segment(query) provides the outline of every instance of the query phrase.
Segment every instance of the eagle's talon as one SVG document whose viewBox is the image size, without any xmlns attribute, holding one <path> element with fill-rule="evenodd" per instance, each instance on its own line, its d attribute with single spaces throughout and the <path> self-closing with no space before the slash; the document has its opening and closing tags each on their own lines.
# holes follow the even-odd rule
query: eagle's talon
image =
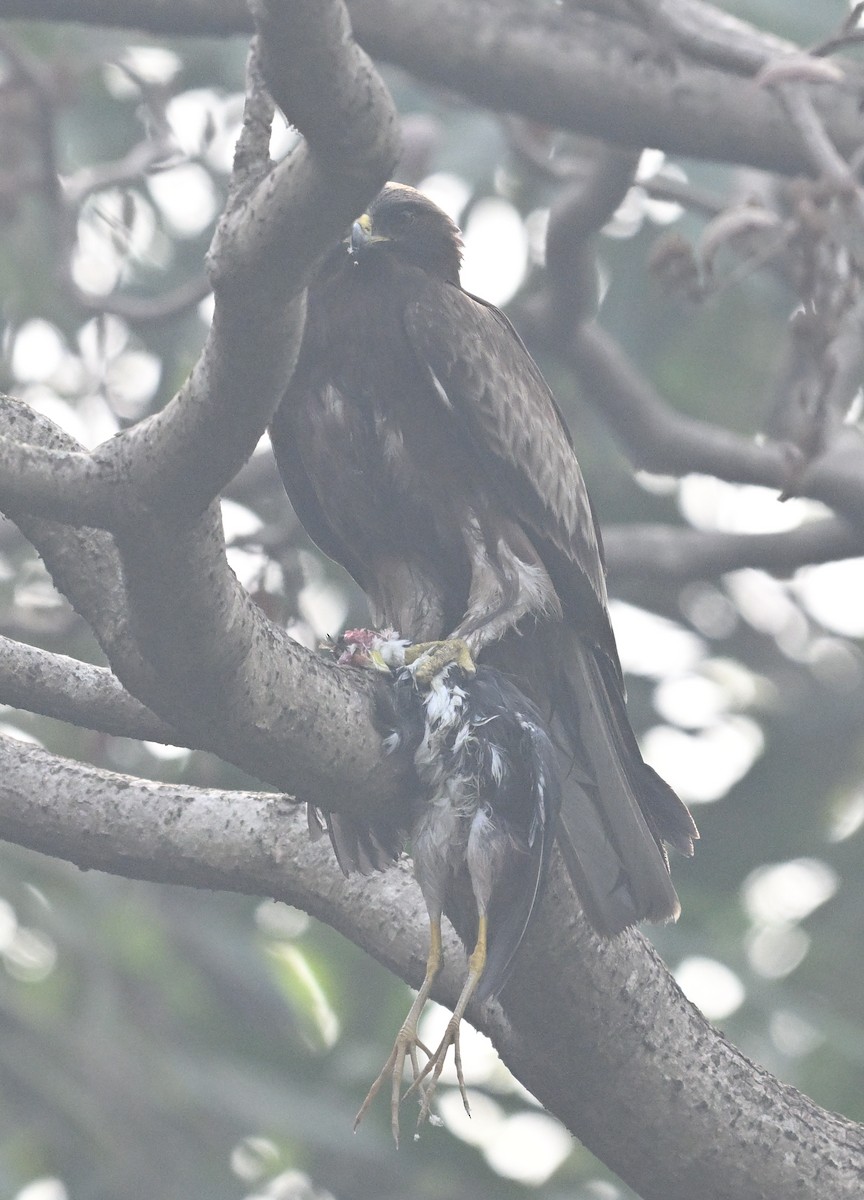
<svg viewBox="0 0 864 1200">
<path fill-rule="evenodd" d="M 476 667 L 470 650 L 466 642 L 459 637 L 444 640 L 419 643 L 406 647 L 404 662 L 411 672 L 417 686 L 422 690 L 428 690 L 436 676 L 450 665 L 458 666 L 467 676 L 473 676 L 476 672 Z"/>
</svg>

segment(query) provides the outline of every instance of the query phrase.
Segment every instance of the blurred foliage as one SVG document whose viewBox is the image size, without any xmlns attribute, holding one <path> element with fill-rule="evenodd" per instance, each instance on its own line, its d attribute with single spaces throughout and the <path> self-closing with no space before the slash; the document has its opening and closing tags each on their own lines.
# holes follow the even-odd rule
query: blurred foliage
<svg viewBox="0 0 864 1200">
<path fill-rule="evenodd" d="M 546 1183 L 519 1183 L 499 1152 L 523 1127 L 510 1120 L 535 1108 L 499 1074 L 487 1074 L 478 1089 L 475 1128 L 454 1120 L 393 1152 L 383 1103 L 353 1138 L 352 1117 L 386 1054 L 406 1008 L 406 989 L 333 932 L 266 901 L 144 884 L 88 873 L 2 844 L 0 868 L 0 1195 L 31 1200 L 195 1200 L 397 1197 L 602 1200 L 629 1195 L 578 1145 Z M 695 812 L 704 837 L 694 862 L 674 865 L 685 914 L 676 928 L 651 931 L 667 962 L 708 958 L 729 968 L 742 986 L 742 1002 L 721 1023 L 741 1050 L 830 1108 L 864 1120 L 864 892 L 862 874 L 864 668 L 859 644 L 819 625 L 788 592 L 786 616 L 768 631 L 723 580 L 649 597 L 651 608 L 700 634 L 708 664 L 738 663 L 754 686 L 740 706 L 764 731 L 764 752 L 729 794 Z M 80 335 L 92 316 L 59 285 L 58 258 L 71 248 L 46 187 L 3 198 L 0 275 L 6 350 L 3 384 L 58 418 L 120 426 L 165 402 L 193 360 L 206 328 L 197 308 L 141 324 L 123 323 L 115 365 L 130 348 L 159 360 L 160 380 L 144 398 L 111 380 L 107 349 L 84 371 Z M 599 254 L 608 286 L 600 316 L 638 365 L 679 410 L 746 432 L 755 431 L 791 302 L 777 281 L 754 277 L 696 310 L 664 296 L 644 265 L 657 229 L 647 220 L 633 237 L 603 240 Z M 21 25 L 12 35 L 55 79 L 53 153 L 63 173 L 126 155 L 171 97 L 207 88 L 218 119 L 241 86 L 245 47 L 238 41 L 178 43 L 177 71 L 144 87 L 132 72 L 125 93 L 115 82 L 128 40 L 103 31 Z M 333 565 L 321 562 L 289 514 L 273 471 L 257 459 L 231 492 L 256 518 L 233 538 L 239 573 L 266 607 L 309 641 L 342 621 L 363 619 L 362 600 Z M 407 121 L 412 180 L 443 171 L 460 177 L 473 200 L 499 192 L 526 215 L 550 202 L 553 186 L 510 150 L 502 123 L 391 71 L 387 76 Z M 210 227 L 180 237 L 142 179 L 118 185 L 154 228 L 140 253 L 113 200 L 90 220 L 127 293 L 155 296 L 198 273 Z M 582 462 L 603 521 L 681 520 L 674 489 L 647 490 L 634 482 L 619 452 L 560 360 L 537 350 L 577 436 Z M 27 544 L 8 525 L 0 528 L 0 628 L 9 635 L 86 658 L 98 657 L 91 637 L 50 586 Z M 137 774 L 227 786 L 248 782 L 208 755 L 171 754 L 6 710 L 2 720 L 57 752 Z M 34 315 L 52 322 L 65 344 L 63 368 L 44 380 L 13 370 L 17 334 Z M 806 0 L 739 4 L 740 14 L 807 41 L 830 25 Z M 800 861 L 774 912 L 753 900 L 761 869 Z M 662 723 L 654 708 L 656 676 L 631 680 L 632 711 L 641 730 Z M 218 198 L 226 185 L 206 123 L 187 158 L 205 166 Z M 9 70 L 0 84 L 0 141 L 10 145 L 9 122 L 22 103 Z M 724 192 L 741 180 L 734 171 L 681 163 L 698 184 Z M 551 1142 L 526 1142 L 524 1162 L 541 1164 Z M 16 166 L 41 150 L 16 134 Z"/>
</svg>

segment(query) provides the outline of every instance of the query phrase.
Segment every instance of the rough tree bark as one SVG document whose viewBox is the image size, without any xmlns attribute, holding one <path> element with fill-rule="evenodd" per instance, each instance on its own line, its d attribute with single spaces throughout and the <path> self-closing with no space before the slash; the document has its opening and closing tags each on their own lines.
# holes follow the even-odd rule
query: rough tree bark
<svg viewBox="0 0 864 1200">
<path fill-rule="evenodd" d="M 207 344 L 186 384 L 164 411 L 89 453 L 11 397 L 0 402 L 0 504 L 44 558 L 58 587 L 94 630 L 111 670 L 0 640 L 0 699 L 91 728 L 213 750 L 278 789 L 329 807 L 366 812 L 404 787 L 404 766 L 383 755 L 375 719 L 376 688 L 296 647 L 250 600 L 227 567 L 215 500 L 250 454 L 282 394 L 303 332 L 303 286 L 320 252 L 335 240 L 387 178 L 398 153 L 392 104 L 370 61 L 350 37 L 345 6 L 338 0 L 257 0 L 253 7 L 258 34 L 231 195 L 211 252 L 209 271 L 217 308 Z M 821 1109 L 744 1058 L 692 1008 L 638 932 L 601 944 L 585 926 L 563 873 L 555 870 L 533 933 L 500 1003 L 471 1013 L 516 1074 L 566 1125 L 648 1200 L 859 1197 L 864 1181 L 863 1130 Z M 488 105 L 631 147 L 646 145 L 833 180 L 848 221 L 860 221 L 860 193 L 844 159 L 857 147 L 864 78 L 853 66 L 841 81 L 802 65 L 762 88 L 740 86 L 790 48 L 694 0 L 660 5 L 679 60 L 671 69 L 628 5 L 546 11 L 519 2 L 354 0 L 349 6 L 361 43 L 380 56 Z M 4 838 L 77 863 L 125 875 L 276 896 L 323 918 L 415 985 L 423 975 L 425 918 L 407 872 L 345 882 L 324 845 L 308 843 L 302 817 L 281 793 L 223 793 L 149 784 L 59 760 L 31 747 L 1 740 L 0 829 Z M 638 378 L 606 335 L 585 319 L 554 332 L 637 464 L 672 473 L 698 470 L 820 498 L 835 510 L 819 529 L 756 540 L 656 530 L 647 565 L 645 531 L 610 538 L 613 572 L 661 570 L 683 579 L 752 562 L 785 566 L 860 553 L 864 537 L 864 453 L 858 433 L 843 425 L 858 361 L 845 329 L 830 344 L 834 395 L 821 398 L 818 445 L 761 444 L 677 415 Z M 238 0 L 130 3 L 119 0 L 0 0 L 0 15 L 225 35 L 252 27 Z M 572 252 L 571 270 L 551 279 L 550 309 L 577 311 L 589 237 L 603 222 L 596 212 L 586 223 L 581 198 L 554 212 L 549 234 Z M 305 139 L 277 168 L 266 159 L 272 95 Z M 632 179 L 619 169 L 614 186 L 594 193 L 601 214 Z M 459 986 L 451 970 L 437 985 L 438 998 L 453 1002 Z M 598 182 L 610 165 L 597 155 Z"/>
</svg>

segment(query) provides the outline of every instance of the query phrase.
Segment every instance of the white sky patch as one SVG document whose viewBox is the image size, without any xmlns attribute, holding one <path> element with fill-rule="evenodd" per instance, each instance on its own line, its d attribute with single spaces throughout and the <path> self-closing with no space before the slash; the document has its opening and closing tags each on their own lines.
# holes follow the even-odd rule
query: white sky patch
<svg viewBox="0 0 864 1200">
<path fill-rule="evenodd" d="M 703 582 L 697 582 L 685 586 L 679 594 L 679 604 L 684 615 L 702 635 L 710 639 L 730 637 L 734 632 L 738 623 L 738 613 L 733 603 L 716 585 Z"/>
<path fill-rule="evenodd" d="M 161 361 L 145 350 L 129 348 L 130 335 L 128 328 L 122 320 L 109 315 L 102 319 L 93 319 L 83 325 L 77 335 L 78 356 L 50 335 L 42 369 L 52 368 L 44 382 L 31 382 L 21 394 L 34 409 L 49 418 L 87 447 L 91 447 L 113 436 L 118 430 L 117 414 L 134 418 L 152 397 L 160 381 Z M 38 350 L 42 337 L 28 337 L 20 344 L 29 353 Z M 53 351 L 59 346 L 63 350 L 60 358 Z"/>
<path fill-rule="evenodd" d="M 160 761 L 169 762 L 180 762 L 190 757 L 191 751 L 185 747 L 170 745 L 158 742 L 146 741 L 142 743 L 150 755 Z"/>
<path fill-rule="evenodd" d="M 472 190 L 469 184 L 459 176 L 445 172 L 438 172 L 425 177 L 418 186 L 419 190 L 443 210 L 455 223 L 460 224 L 462 214 L 472 194 Z"/>
<path fill-rule="evenodd" d="M 677 982 L 689 1000 L 697 1006 L 709 1020 L 721 1020 L 731 1015 L 740 1007 L 746 996 L 744 985 L 738 976 L 726 965 L 709 957 L 693 956 L 683 959 L 673 974 Z"/>
<path fill-rule="evenodd" d="M 161 376 L 161 360 L 151 353 L 141 350 L 131 350 L 116 358 L 107 365 L 104 376 L 104 383 L 112 402 L 112 407 L 122 418 L 133 419 L 140 415 L 157 390 Z"/>
<path fill-rule="evenodd" d="M 128 344 L 130 334 L 128 326 L 122 319 L 112 314 L 107 314 L 103 317 L 91 319 L 80 328 L 77 335 L 77 340 L 83 361 L 90 370 L 97 374 L 102 368 L 106 359 L 121 354 Z"/>
<path fill-rule="evenodd" d="M 231 541 L 237 538 L 247 538 L 255 536 L 263 528 L 263 524 L 259 516 L 251 509 L 231 499 L 223 498 L 221 502 L 221 510 L 224 534 L 227 541 Z"/>
<path fill-rule="evenodd" d="M 246 1183 L 254 1183 L 272 1174 L 281 1162 L 281 1153 L 277 1145 L 269 1139 L 258 1136 L 250 1136 L 243 1139 L 232 1149 L 230 1157 L 231 1170 Z"/>
<path fill-rule="evenodd" d="M 782 926 L 770 925 L 753 930 L 747 939 L 746 948 L 747 958 L 753 970 L 763 978 L 774 980 L 786 978 L 803 962 L 810 948 L 811 940 L 807 931 L 797 926 Z"/>
<path fill-rule="evenodd" d="M 573 1146 L 571 1135 L 556 1121 L 544 1112 L 524 1112 L 512 1115 L 506 1119 L 497 1136 L 483 1150 L 487 1163 L 501 1176 L 516 1180 L 529 1186 L 540 1186 L 546 1182 L 570 1154 Z"/>
<path fill-rule="evenodd" d="M 864 636 L 864 557 L 800 568 L 791 583 L 791 590 L 811 617 L 833 632 L 856 638 Z"/>
<path fill-rule="evenodd" d="M 38 613 L 48 613 L 66 603 L 54 586 L 50 576 L 41 560 L 35 559 L 24 562 L 14 580 L 14 602 L 17 607 L 34 610 Z"/>
<path fill-rule="evenodd" d="M 121 57 L 115 62 L 109 62 L 103 66 L 102 75 L 106 89 L 115 99 L 124 100 L 139 96 L 141 91 L 135 77 L 152 84 L 168 84 L 183 66 L 179 56 L 166 48 L 154 46 L 130 46 L 125 49 Z"/>
<path fill-rule="evenodd" d="M 61 1180 L 53 1177 L 43 1177 L 32 1181 L 15 1194 L 13 1200 L 69 1200 L 69 1193 Z"/>
<path fill-rule="evenodd" d="M 78 220 L 76 245 L 72 262 L 72 272 L 76 283 L 83 289 L 98 295 L 110 293 L 131 264 L 145 260 L 155 266 L 166 266 L 173 252 L 170 240 L 160 236 L 154 209 L 150 201 L 135 188 L 110 188 L 87 197 Z"/>
<path fill-rule="evenodd" d="M 799 858 L 781 863 L 762 866 L 753 871 L 742 884 L 742 892 L 745 908 L 754 923 L 768 925 L 785 925 L 800 922 L 833 897 L 839 886 L 839 876 L 829 865 L 816 858 Z"/>
<path fill-rule="evenodd" d="M 147 83 L 156 84 L 167 84 L 178 74 L 182 66 L 182 60 L 176 53 L 164 47 L 148 45 L 133 45 L 125 48 L 119 61 Z"/>
<path fill-rule="evenodd" d="M 436 1106 L 445 1125 L 459 1140 L 482 1150 L 494 1142 L 506 1121 L 505 1111 L 493 1098 L 481 1092 L 472 1091 L 470 1097 L 471 1114 L 466 1113 L 459 1090 L 455 1088 L 439 1091 L 436 1097 Z"/>
<path fill-rule="evenodd" d="M 621 1200 L 622 1194 L 622 1190 L 607 1180 L 595 1179 L 587 1182 L 584 1187 L 583 1190 L 585 1200 Z"/>
<path fill-rule="evenodd" d="M 483 1091 L 470 1090 L 471 1118 L 466 1113 L 458 1090 L 455 1068 L 450 1055 L 441 1077 L 443 1086 L 436 1097 L 435 1105 L 444 1123 L 455 1136 L 480 1150 L 493 1170 L 501 1176 L 518 1180 L 530 1186 L 539 1186 L 546 1182 L 572 1151 L 572 1139 L 557 1121 L 541 1111 L 522 1112 L 509 1116 L 494 1098 L 488 1094 L 489 1089 L 505 1093 L 513 1092 L 515 1081 L 501 1062 L 488 1039 L 463 1022 L 461 1033 L 461 1045 L 464 1077 L 468 1086 L 483 1087 Z M 430 1004 L 425 1011 L 420 1026 L 420 1035 L 426 1044 L 437 1045 L 451 1014 L 438 1005 Z M 537 1103 L 528 1095 L 528 1103 Z"/>
<path fill-rule="evenodd" d="M 661 681 L 654 693 L 653 700 L 658 714 L 672 724 L 687 729 L 699 729 L 715 723 L 729 708 L 729 694 L 717 683 L 695 673 Z"/>
<path fill-rule="evenodd" d="M 519 211 L 506 200 L 496 197 L 488 197 L 481 200 L 472 208 L 464 230 L 465 256 L 461 279 L 463 287 L 496 305 L 505 305 L 516 292 L 524 279 L 528 260 L 528 240 Z"/>
<path fill-rule="evenodd" d="M 226 550 L 226 556 L 229 565 L 239 581 L 247 591 L 255 591 L 261 587 L 266 573 L 269 561 L 268 557 L 263 550 L 250 547 L 229 545 Z"/>
<path fill-rule="evenodd" d="M 197 308 L 198 315 L 205 327 L 209 327 L 212 322 L 215 309 L 215 298 L 212 292 L 202 299 Z"/>
<path fill-rule="evenodd" d="M 792 1058 L 801 1058 L 818 1049 L 826 1040 L 825 1035 L 797 1014 L 787 1010 L 778 1010 L 771 1015 L 769 1022 L 769 1033 L 776 1047 L 786 1056 Z"/>
<path fill-rule="evenodd" d="M 763 693 L 770 692 L 770 685 L 759 679 L 740 664 L 728 659 L 718 658 L 704 661 L 698 671 L 662 680 L 655 690 L 653 700 L 658 713 L 670 723 L 685 729 L 700 729 L 714 724 L 729 712 L 742 709 L 757 701 Z"/>
<path fill-rule="evenodd" d="M 75 269 L 86 276 L 90 272 L 103 272 L 107 278 L 112 270 L 115 274 L 130 262 L 145 259 L 158 265 L 156 250 L 157 223 L 153 206 L 147 198 L 134 187 L 122 188 L 107 188 L 86 197 L 78 221 Z"/>
<path fill-rule="evenodd" d="M 525 218 L 524 226 L 527 239 L 529 256 L 532 263 L 541 267 L 545 266 L 546 258 L 546 241 L 550 211 L 548 207 L 533 209 Z"/>
<path fill-rule="evenodd" d="M 310 924 L 310 918 L 305 912 L 282 902 L 267 900 L 260 903 L 255 911 L 255 922 L 258 929 L 267 936 L 287 940 L 294 940 L 307 932 Z"/>
<path fill-rule="evenodd" d="M 166 116 L 178 146 L 185 155 L 193 156 L 201 152 L 205 144 L 214 134 L 220 123 L 221 100 L 211 88 L 199 88 L 180 93 L 169 100 L 166 111 Z"/>
<path fill-rule="evenodd" d="M 761 728 L 747 716 L 731 715 L 695 733 L 690 733 L 668 726 L 658 726 L 649 730 L 641 741 L 641 747 L 646 760 L 686 802 L 693 804 L 713 802 L 721 798 L 747 774 L 764 749 L 764 737 Z"/>
<path fill-rule="evenodd" d="M 185 163 L 157 173 L 148 177 L 147 186 L 155 202 L 173 231 L 180 237 L 193 237 L 199 234 L 211 224 L 218 210 L 218 202 L 211 176 L 203 167 L 196 163 Z"/>
<path fill-rule="evenodd" d="M 668 496 L 676 494 L 680 482 L 677 477 L 641 470 L 637 470 L 632 477 L 641 489 L 653 495 Z"/>
<path fill-rule="evenodd" d="M 642 152 L 636 174 L 636 184 L 628 190 L 624 199 L 603 230 L 605 235 L 615 238 L 629 238 L 639 230 L 646 219 L 657 225 L 668 225 L 679 219 L 684 210 L 677 202 L 652 198 L 641 184 L 656 177 L 662 177 L 686 183 L 687 177 L 684 171 L 675 164 L 667 163 L 663 151 L 648 148 Z"/>
<path fill-rule="evenodd" d="M 79 222 L 77 241 L 71 263 L 71 274 L 76 285 L 84 291 L 95 296 L 108 295 L 116 286 L 121 275 L 123 263 L 122 258 L 102 230 L 98 230 L 91 224 Z"/>
<path fill-rule="evenodd" d="M 13 907 L 7 900 L 0 898 L 0 955 L 6 948 L 12 944 L 18 928 L 17 916 Z"/>
<path fill-rule="evenodd" d="M 289 623 L 285 628 L 286 635 L 294 641 L 310 650 L 316 650 L 323 636 L 334 636 L 333 631 L 328 634 L 318 634 L 308 622 L 301 620 Z"/>
<path fill-rule="evenodd" d="M 768 533 L 788 531 L 815 517 L 828 515 L 828 510 L 818 502 L 797 498 L 781 502 L 775 489 L 753 485 L 741 485 L 703 475 L 691 474 L 681 480 L 679 490 L 679 506 L 683 515 L 695 528 L 736 533 Z"/>
<path fill-rule="evenodd" d="M 733 572 L 725 576 L 725 586 L 739 613 L 753 628 L 777 638 L 789 639 L 792 635 L 806 639 L 808 623 L 799 608 L 790 597 L 787 586 L 760 570 L 749 568 Z"/>
<path fill-rule="evenodd" d="M 864 793 L 857 792 L 846 797 L 838 804 L 830 824 L 828 832 L 828 840 L 833 843 L 842 842 L 853 836 L 864 824 Z"/>
<path fill-rule="evenodd" d="M 43 744 L 38 738 L 31 734 L 8 722 L 0 722 L 0 736 L 14 739 L 27 744 L 44 748 Z"/>
<path fill-rule="evenodd" d="M 211 138 L 204 151 L 204 161 L 214 170 L 222 174 L 229 174 L 232 168 L 235 149 L 242 126 L 242 119 L 245 97 L 243 93 L 237 92 L 218 97 L 219 104 L 216 127 Z M 286 148 L 290 148 L 289 136 L 286 132 L 285 139 Z"/>
<path fill-rule="evenodd" d="M 609 607 L 624 671 L 652 678 L 660 678 L 681 673 L 693 667 L 705 656 L 705 645 L 698 636 L 682 628 L 673 622 L 620 600 L 612 600 Z"/>
<path fill-rule="evenodd" d="M 297 598 L 298 608 L 301 617 L 313 630 L 317 639 L 338 634 L 342 629 L 349 609 L 341 591 L 327 583 L 311 580 L 300 590 Z"/>
<path fill-rule="evenodd" d="M 33 382 L 43 382 L 49 379 L 60 366 L 67 353 L 65 342 L 57 327 L 42 318 L 33 318 L 20 326 L 14 337 L 11 359 L 12 371 L 18 381 L 26 383 Z"/>
<path fill-rule="evenodd" d="M 2 957 L 7 972 L 14 978 L 23 982 L 36 983 L 43 981 L 52 973 L 58 958 L 56 943 L 47 934 L 40 930 L 19 926 L 10 944 L 4 950 Z"/>
<path fill-rule="evenodd" d="M 90 449 L 116 434 L 119 428 L 116 418 L 102 397 L 95 395 L 83 397 L 73 405 L 49 389 L 40 386 L 24 389 L 20 396 L 36 411 L 48 418 L 86 447 Z"/>
<path fill-rule="evenodd" d="M 271 133 L 269 152 L 272 159 L 277 162 L 284 158 L 297 143 L 300 136 L 297 130 L 287 122 L 281 112 L 277 110 L 274 116 Z"/>
</svg>

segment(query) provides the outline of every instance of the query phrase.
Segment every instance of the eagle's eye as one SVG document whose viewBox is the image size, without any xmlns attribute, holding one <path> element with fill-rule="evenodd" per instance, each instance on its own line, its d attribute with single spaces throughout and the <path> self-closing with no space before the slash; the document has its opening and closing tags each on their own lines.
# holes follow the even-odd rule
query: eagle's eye
<svg viewBox="0 0 864 1200">
<path fill-rule="evenodd" d="M 392 220 L 393 226 L 396 232 L 401 233 L 405 232 L 413 226 L 417 219 L 417 212 L 412 208 L 407 207 L 397 210 L 393 215 Z"/>
</svg>

